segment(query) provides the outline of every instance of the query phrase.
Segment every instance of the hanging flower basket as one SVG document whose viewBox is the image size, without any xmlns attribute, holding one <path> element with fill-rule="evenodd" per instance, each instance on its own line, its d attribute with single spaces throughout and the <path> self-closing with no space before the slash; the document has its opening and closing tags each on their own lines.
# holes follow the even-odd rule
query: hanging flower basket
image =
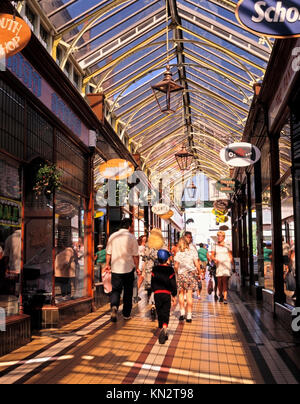
<svg viewBox="0 0 300 404">
<path fill-rule="evenodd" d="M 61 180 L 62 172 L 54 165 L 49 165 L 45 164 L 44 166 L 41 166 L 37 173 L 36 177 L 36 181 L 35 185 L 33 189 L 35 193 L 37 198 L 44 194 L 49 199 L 55 191 L 59 190 L 62 184 Z"/>
</svg>

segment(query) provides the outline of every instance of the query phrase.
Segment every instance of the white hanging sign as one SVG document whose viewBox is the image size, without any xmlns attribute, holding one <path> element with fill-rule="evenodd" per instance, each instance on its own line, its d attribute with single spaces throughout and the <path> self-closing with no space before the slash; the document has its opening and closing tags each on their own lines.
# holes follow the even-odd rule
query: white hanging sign
<svg viewBox="0 0 300 404">
<path fill-rule="evenodd" d="M 170 207 L 168 205 L 164 204 L 158 204 L 152 207 L 152 212 L 157 215 L 165 215 L 170 211 Z"/>
<path fill-rule="evenodd" d="M 228 165 L 234 167 L 246 167 L 254 164 L 259 161 L 261 157 L 261 153 L 259 149 L 255 146 L 251 144 L 247 143 L 234 143 L 221 150 L 220 155 L 221 160 Z"/>
</svg>

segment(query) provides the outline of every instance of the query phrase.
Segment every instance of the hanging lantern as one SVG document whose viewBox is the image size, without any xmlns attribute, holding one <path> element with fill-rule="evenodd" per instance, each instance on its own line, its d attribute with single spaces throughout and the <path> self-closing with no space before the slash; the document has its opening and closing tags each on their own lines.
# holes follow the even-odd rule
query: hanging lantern
<svg viewBox="0 0 300 404">
<path fill-rule="evenodd" d="M 183 92 L 184 89 L 185 88 L 175 82 L 172 78 L 172 73 L 169 64 L 165 73 L 164 74 L 164 79 L 160 82 L 155 85 L 151 86 L 156 99 L 158 105 L 162 113 L 169 115 L 175 113 L 178 108 L 179 104 L 181 100 L 178 96 L 178 92 Z"/>
<path fill-rule="evenodd" d="M 188 197 L 193 200 L 195 199 L 197 190 L 197 186 L 195 185 L 193 181 L 192 181 L 190 185 L 186 187 Z"/>
<path fill-rule="evenodd" d="M 261 82 L 257 82 L 255 83 L 254 83 L 253 87 L 256 98 L 257 97 L 259 96 L 262 88 L 262 84 Z"/>
<path fill-rule="evenodd" d="M 194 155 L 191 153 L 190 153 L 187 151 L 185 146 L 182 146 L 182 150 L 179 152 L 175 154 L 175 157 L 179 167 L 181 171 L 184 171 L 189 170 L 192 164 L 194 159 Z"/>
</svg>

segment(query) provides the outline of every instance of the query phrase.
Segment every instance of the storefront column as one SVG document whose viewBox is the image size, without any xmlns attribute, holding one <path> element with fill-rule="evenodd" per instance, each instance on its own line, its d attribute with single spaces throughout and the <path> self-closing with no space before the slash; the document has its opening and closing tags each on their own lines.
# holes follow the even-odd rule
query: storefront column
<svg viewBox="0 0 300 404">
<path fill-rule="evenodd" d="M 270 179 L 271 197 L 272 205 L 271 209 L 272 217 L 272 262 L 274 281 L 275 297 L 275 302 L 282 304 L 286 301 L 286 297 L 284 291 L 283 261 L 282 236 L 282 226 L 281 203 L 281 196 L 279 180 L 280 180 L 280 160 L 279 143 L 280 135 L 272 135 L 270 138 L 270 161 L 271 171 Z"/>
<path fill-rule="evenodd" d="M 87 222 L 87 293 L 88 297 L 93 297 L 94 285 L 94 254 L 95 256 L 94 247 L 94 188 L 94 179 L 93 162 L 94 158 L 92 154 L 89 158 L 89 197 L 88 201 Z"/>
<path fill-rule="evenodd" d="M 241 201 L 242 213 L 241 211 L 242 217 L 242 268 L 245 286 L 245 287 L 249 287 L 250 285 L 249 269 L 248 256 L 248 249 L 247 228 L 247 215 L 246 194 L 246 185 L 244 184 L 242 188 L 242 194 Z"/>
<path fill-rule="evenodd" d="M 240 259 L 241 283 L 242 287 L 245 287 L 245 281 L 244 266 L 244 262 L 243 241 L 243 218 L 242 211 L 243 209 L 241 196 L 239 195 L 237 198 L 237 205 L 238 219 L 237 223 L 238 235 L 238 247 L 237 252 L 238 256 L 236 256 Z"/>
<path fill-rule="evenodd" d="M 254 272 L 254 268 L 253 247 L 253 237 L 252 206 L 251 185 L 251 177 L 250 173 L 247 173 L 247 192 L 248 198 L 247 202 L 248 208 L 248 223 L 249 243 L 248 250 L 249 264 L 250 286 L 250 294 L 252 294 L 252 288 L 255 284 Z"/>
<path fill-rule="evenodd" d="M 291 130 L 292 152 L 292 167 L 294 203 L 294 211 L 295 233 L 295 262 L 296 284 L 296 301 L 295 306 L 300 308 L 300 156 L 299 152 L 300 148 L 300 117 L 293 113 L 291 121 L 292 121 Z"/>
<path fill-rule="evenodd" d="M 264 260 L 263 237 L 263 220 L 262 197 L 262 192 L 261 169 L 261 160 L 255 164 L 254 168 L 255 178 L 255 187 L 256 209 L 257 236 L 257 248 L 258 270 L 258 279 L 260 288 L 265 286 L 264 273 Z"/>
</svg>

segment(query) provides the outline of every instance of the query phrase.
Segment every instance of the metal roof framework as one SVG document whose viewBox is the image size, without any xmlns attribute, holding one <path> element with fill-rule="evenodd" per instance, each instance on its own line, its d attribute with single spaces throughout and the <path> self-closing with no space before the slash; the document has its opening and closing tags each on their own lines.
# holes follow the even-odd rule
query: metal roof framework
<svg viewBox="0 0 300 404">
<path fill-rule="evenodd" d="M 241 140 L 250 105 L 253 97 L 253 83 L 262 81 L 272 49 L 272 41 L 244 31 L 235 18 L 236 0 L 129 0 L 36 0 L 55 28 L 52 56 L 56 59 L 58 45 L 66 50 L 60 65 L 63 70 L 71 54 L 75 58 L 84 72 L 83 93 L 89 84 L 93 86 L 96 92 L 103 92 L 109 101 L 110 111 L 116 118 L 116 129 L 121 129 L 121 137 L 128 136 L 131 151 L 141 153 L 144 168 L 150 170 L 152 178 L 158 175 L 171 176 L 175 182 L 181 178 L 174 155 L 184 142 L 195 155 L 195 163 L 190 172 L 191 176 L 195 169 L 201 169 L 209 178 L 216 179 L 229 173 L 228 167 L 219 159 L 220 149 L 230 143 Z M 160 80 L 168 61 L 170 64 L 174 79 L 185 88 L 180 105 L 174 116 L 161 115 L 150 86 Z"/>
</svg>

